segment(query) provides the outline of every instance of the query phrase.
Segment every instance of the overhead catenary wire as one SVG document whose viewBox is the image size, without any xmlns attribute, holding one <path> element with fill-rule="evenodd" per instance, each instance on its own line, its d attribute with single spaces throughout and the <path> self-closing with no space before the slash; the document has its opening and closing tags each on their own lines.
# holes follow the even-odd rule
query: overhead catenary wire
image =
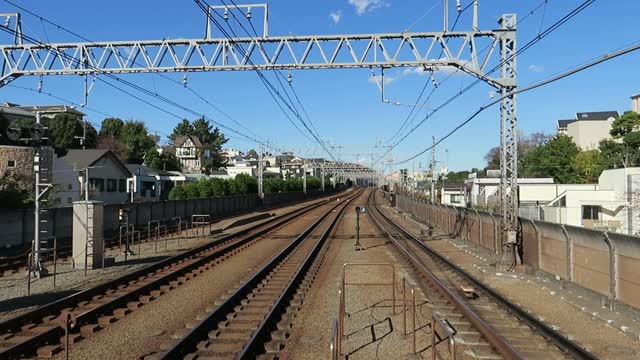
<svg viewBox="0 0 640 360">
<path fill-rule="evenodd" d="M 274 100 L 278 105 L 287 118 L 302 135 L 306 137 L 306 134 L 300 130 L 286 112 L 280 103 L 277 98 L 289 109 L 312 136 L 323 148 L 327 154 L 335 160 L 335 157 L 319 137 L 312 131 L 298 112 L 285 89 L 285 94 L 289 99 L 289 103 L 281 94 L 249 57 L 244 48 L 242 48 L 239 44 L 232 42 L 232 44 L 242 56 L 244 56 L 257 74 L 262 82 L 265 86 Z M 193 0 L 201 9 L 205 14 L 223 34 L 226 37 L 232 41 L 232 38 L 208 10 L 210 6 L 206 1 L 200 0 Z M 239 24 L 249 36 L 253 39 L 253 37 L 242 23 L 238 21 Z M 276 78 L 282 87 L 284 88 L 277 75 Z M 232 33 L 237 37 L 234 30 L 231 29 Z M 228 7 L 228 6 L 223 0 L 223 4 Z M 232 12 L 232 16 L 236 16 Z M 217 12 L 216 15 L 220 16 Z"/>
<path fill-rule="evenodd" d="M 280 150 L 279 149 L 243 133 L 238 130 L 212 119 L 205 114 L 196 111 L 154 92 L 115 75 L 109 73 L 97 67 L 84 64 L 90 69 L 120 83 L 124 84 L 149 96 L 159 100 L 191 114 L 195 116 L 203 118 L 220 127 L 254 142 L 263 144 L 269 148 L 276 150 Z M 101 77 L 97 77 L 98 81 L 102 82 L 117 90 L 126 94 L 166 114 L 181 120 L 185 118 L 176 114 L 151 102 L 146 100 L 107 81 Z M 29 42 L 43 47 L 52 50 L 51 46 L 32 37 L 22 34 L 22 38 Z M 72 61 L 78 62 L 72 55 L 60 51 L 60 56 Z M 0 26 L 0 30 L 16 35 L 16 31 L 5 27 Z"/>
<path fill-rule="evenodd" d="M 477 110 L 469 117 L 459 124 L 445 135 L 438 140 L 432 145 L 424 149 L 418 153 L 402 161 L 397 162 L 391 165 L 397 165 L 405 163 L 414 159 L 432 149 L 452 135 L 474 119 L 485 110 L 499 103 L 503 100 L 511 96 L 530 91 L 555 82 L 600 64 L 618 57 L 635 51 L 640 50 L 640 44 L 636 44 L 614 52 L 606 54 L 593 61 L 587 63 L 560 74 L 547 79 L 519 89 L 509 92 L 503 96 L 481 107 Z M 640 42 L 639 40 L 634 43 Z"/>
<path fill-rule="evenodd" d="M 422 108 L 429 101 L 434 94 L 436 90 L 442 86 L 447 81 L 460 71 L 459 68 L 452 72 L 437 84 L 435 82 L 434 74 L 431 74 L 431 78 L 434 82 L 434 87 L 421 106 Z M 518 23 L 521 24 L 524 22 L 534 14 L 548 2 L 548 0 L 544 0 L 529 11 Z M 464 90 L 461 89 L 459 93 L 454 96 L 456 98 L 479 84 L 482 80 L 478 79 Z M 491 45 L 491 43 L 482 49 L 474 56 L 462 65 L 465 66 L 487 50 Z M 416 117 L 419 112 L 415 112 L 408 126 L 414 123 Z M 420 122 L 419 127 L 433 114 L 429 114 Z M 499 36 L 495 41 L 500 41 L 505 35 L 506 33 Z M 490 70 L 491 73 L 495 72 L 496 68 Z M 505 62 L 501 62 L 497 67 L 501 66 Z M 429 80 L 428 78 L 425 88 Z M 413 131 L 413 128 L 409 133 Z M 539 31 L 538 35 L 540 35 Z"/>
<path fill-rule="evenodd" d="M 250 133 L 253 137 L 260 138 L 257 134 L 217 106 L 205 98 L 196 91 L 193 88 L 186 84 L 161 73 L 154 73 L 154 75 L 158 76 L 182 87 L 198 98 L 206 104 L 221 114 L 226 118 Z M 39 19 L 43 25 L 44 30 L 44 23 L 46 23 L 72 35 L 82 40 L 95 45 L 96 43 L 84 36 L 70 29 L 52 21 L 32 11 L 21 6 L 10 0 L 2 0 L 5 2 Z M 132 64 L 142 65 L 134 60 Z M 154 82 L 155 93 L 157 93 L 157 89 Z M 49 42 L 48 36 L 46 41 Z"/>
<path fill-rule="evenodd" d="M 532 39 L 524 46 L 518 50 L 509 58 L 502 61 L 490 70 L 484 73 L 485 76 L 489 75 L 501 68 L 504 63 L 521 54 L 526 51 L 559 28 L 588 7 L 593 4 L 596 0 L 586 0 L 581 4 L 563 17 L 547 28 Z M 392 145 L 383 156 L 383 157 L 403 141 L 425 122 L 429 118 L 443 108 L 450 104 L 472 88 L 483 81 L 480 77 L 478 79 L 450 98 L 443 103 L 436 107 L 424 118 L 409 131 Z"/>
</svg>

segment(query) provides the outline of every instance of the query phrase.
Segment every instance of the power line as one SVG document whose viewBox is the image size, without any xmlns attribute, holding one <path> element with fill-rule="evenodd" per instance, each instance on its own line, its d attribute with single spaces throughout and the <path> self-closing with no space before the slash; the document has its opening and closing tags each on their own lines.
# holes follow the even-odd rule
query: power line
<svg viewBox="0 0 640 360">
<path fill-rule="evenodd" d="M 278 94 L 282 102 L 286 104 L 295 115 L 297 112 L 291 108 L 281 95 L 262 73 L 248 57 L 243 48 L 236 44 L 233 44 L 236 48 L 247 60 L 256 72 L 272 98 L 288 120 L 296 129 L 302 135 L 312 142 L 313 140 L 306 135 L 295 123 L 284 109 L 281 103 L 277 99 L 275 94 Z M 228 39 L 233 39 L 226 31 L 213 17 L 207 10 L 209 5 L 205 3 L 206 7 L 197 0 L 195 0 L 196 4 L 201 8 L 206 15 L 223 34 Z M 220 15 L 213 11 L 216 15 L 220 16 Z M 233 29 L 230 30 L 234 33 Z"/>
<path fill-rule="evenodd" d="M 156 93 L 129 81 L 108 73 L 94 66 L 83 64 L 87 67 L 99 73 L 103 73 L 107 77 L 124 84 L 149 96 L 157 99 L 191 114 L 198 117 L 201 117 L 220 127 L 254 142 L 261 143 L 269 148 L 279 150 L 267 144 L 262 141 L 247 135 L 237 130 L 208 117 L 207 116 Z M 183 117 L 139 97 L 109 82 L 102 78 L 97 77 L 98 80 L 148 105 L 153 107 L 162 112 L 181 120 Z M 22 34 L 22 38 L 34 44 L 53 50 L 51 46 L 27 35 Z M 74 62 L 78 65 L 76 60 L 71 55 L 61 52 L 59 55 Z M 1 30 L 15 35 L 17 31 L 4 27 L 0 27 Z"/>
<path fill-rule="evenodd" d="M 501 68 L 504 63 L 521 54 L 529 49 L 550 34 L 556 30 L 596 1 L 597 0 L 587 0 L 556 22 L 550 26 L 544 31 L 540 33 L 526 44 L 509 58 L 504 60 L 487 72 L 484 75 L 489 75 Z M 478 79 L 434 109 L 424 118 L 400 139 L 395 142 L 383 156 L 389 152 L 408 137 L 410 135 L 428 119 L 434 114 L 454 101 L 479 83 L 484 80 L 479 78 Z"/>
<path fill-rule="evenodd" d="M 393 165 L 397 165 L 405 163 L 414 159 L 430 150 L 452 135 L 475 118 L 485 110 L 499 103 L 503 100 L 511 96 L 530 91 L 557 81 L 583 71 L 597 65 L 634 51 L 640 50 L 640 45 L 636 44 L 614 52 L 605 54 L 597 59 L 580 66 L 574 68 L 561 74 L 552 77 L 517 90 L 512 91 L 497 99 L 481 107 L 469 117 L 433 144 L 415 155 L 402 161 L 392 164 Z M 634 43 L 640 42 L 639 40 Z"/>
<path fill-rule="evenodd" d="M 319 137 L 311 130 L 295 107 L 279 78 L 276 75 L 276 79 L 280 84 L 280 86 L 284 89 L 285 95 L 289 98 L 289 102 L 286 101 L 282 95 L 253 62 L 248 55 L 244 48 L 235 43 L 232 43 L 241 54 L 246 58 L 248 63 L 252 66 L 253 70 L 257 73 L 260 79 L 287 118 L 303 136 L 307 136 L 295 124 L 278 101 L 274 95 L 275 94 L 296 117 L 307 130 L 331 157 L 335 159 L 333 155 Z M 210 6 L 206 1 L 194 0 L 195 3 L 202 9 L 205 14 L 223 34 L 226 37 L 230 40 L 232 40 L 232 38 L 213 16 L 208 10 Z M 253 39 L 253 37 L 240 21 L 237 22 L 249 36 Z M 230 28 L 231 31 L 236 38 L 237 36 L 234 30 Z M 232 15 L 237 21 L 237 18 L 232 11 Z M 226 7 L 228 5 L 222 0 L 222 2 Z M 233 4 L 238 8 L 238 5 Z M 216 15 L 220 16 L 217 12 Z M 262 48 L 261 44 L 258 45 Z"/>
<path fill-rule="evenodd" d="M 218 107 L 202 96 L 192 88 L 186 84 L 172 78 L 161 73 L 155 73 L 153 74 L 174 83 L 186 89 L 201 100 L 228 119 L 244 129 L 257 138 L 261 138 L 247 127 L 235 119 Z M 72 30 L 54 22 L 44 17 L 9 0 L 3 0 L 7 3 L 39 19 L 43 25 L 43 30 L 45 22 L 82 40 L 95 45 L 96 43 L 84 36 Z M 135 61 L 134 60 L 133 64 L 145 66 Z"/>
<path fill-rule="evenodd" d="M 434 83 L 434 87 L 423 103 L 421 104 L 422 108 L 431 98 L 439 87 L 458 73 L 460 69 L 457 69 L 453 72 L 452 72 L 439 83 L 441 84 L 437 84 L 434 76 L 432 73 L 431 78 Z M 523 18 L 519 20 L 519 24 L 522 24 L 524 22 L 534 14 L 541 8 L 546 5 L 549 0 L 544 0 L 529 11 Z M 491 47 L 491 44 L 488 44 L 474 56 L 462 65 L 465 66 L 476 58 L 490 47 Z M 474 87 L 482 81 L 479 79 L 471 84 L 467 89 L 459 91 L 463 93 Z M 433 113 L 427 115 L 420 123 L 418 126 L 413 128 L 409 133 L 410 133 L 418 127 L 422 125 Z M 413 117 L 407 126 L 413 124 L 418 113 L 419 112 L 413 113 Z M 495 41 L 500 41 L 507 33 L 499 36 Z M 497 68 L 493 68 L 488 74 L 493 73 Z M 504 62 L 502 62 L 496 67 L 500 67 Z M 460 96 L 462 94 L 457 94 L 456 97 Z M 425 83 L 425 88 L 428 83 L 429 82 Z"/>
</svg>

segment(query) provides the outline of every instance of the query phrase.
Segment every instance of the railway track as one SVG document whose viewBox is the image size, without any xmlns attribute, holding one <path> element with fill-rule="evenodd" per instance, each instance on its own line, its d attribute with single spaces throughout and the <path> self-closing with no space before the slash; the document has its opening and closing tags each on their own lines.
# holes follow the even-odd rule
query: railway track
<svg viewBox="0 0 640 360">
<path fill-rule="evenodd" d="M 33 356 L 47 357 L 52 356 L 63 349 L 65 331 L 60 325 L 60 318 L 66 313 L 71 313 L 76 321 L 75 329 L 69 340 L 73 343 L 123 317 L 132 311 L 156 298 L 250 246 L 269 233 L 286 225 L 304 215 L 327 204 L 333 203 L 336 196 L 323 201 L 312 204 L 271 219 L 266 222 L 253 226 L 142 268 L 118 278 L 45 305 L 0 323 L 0 358 L 14 359 Z"/>
<path fill-rule="evenodd" d="M 398 250 L 423 281 L 422 286 L 432 306 L 432 311 L 436 311 L 443 316 L 456 332 L 454 338 L 459 347 L 468 357 L 487 359 L 538 359 L 542 360 L 563 359 L 598 359 L 585 349 L 537 319 L 529 313 L 475 279 L 450 261 L 434 251 L 430 247 L 407 231 L 376 207 L 374 193 L 368 198 L 373 220 L 377 227 L 386 234 Z"/>
<path fill-rule="evenodd" d="M 275 256 L 224 301 L 195 326 L 172 347 L 165 352 L 151 357 L 158 359 L 201 359 L 274 359 L 284 346 L 283 342 L 288 338 L 293 319 L 301 307 L 304 297 L 320 267 L 330 235 L 350 202 L 362 194 L 362 189 L 348 198 L 329 208 L 325 214 L 312 224 L 290 244 Z"/>
<path fill-rule="evenodd" d="M 27 270 L 28 256 L 28 250 L 18 255 L 2 258 L 0 258 L 0 277 Z M 284 207 L 295 205 L 300 202 L 296 202 L 277 205 L 259 209 L 242 212 L 219 218 L 216 218 L 212 224 L 234 217 L 253 212 L 257 210 L 264 211 L 269 211 Z M 112 237 L 105 239 L 105 251 L 122 251 L 122 246 L 119 242 L 119 237 L 115 235 Z M 72 246 L 62 246 L 57 251 L 57 261 L 63 261 L 72 255 Z M 149 237 L 145 227 L 135 230 L 141 230 L 140 238 L 143 242 L 150 242 L 153 240 Z M 171 235 L 179 232 L 178 225 L 162 224 L 166 226 L 167 234 Z M 52 263 L 52 255 L 45 256 L 44 263 L 47 265 Z M 197 226 L 192 229 L 199 229 L 207 226 Z"/>
</svg>

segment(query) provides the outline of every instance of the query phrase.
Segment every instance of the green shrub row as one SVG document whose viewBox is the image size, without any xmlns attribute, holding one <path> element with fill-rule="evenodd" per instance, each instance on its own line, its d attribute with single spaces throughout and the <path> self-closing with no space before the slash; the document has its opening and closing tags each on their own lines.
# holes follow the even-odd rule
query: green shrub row
<svg viewBox="0 0 640 360">
<path fill-rule="evenodd" d="M 202 179 L 196 182 L 179 185 L 173 187 L 169 194 L 169 200 L 184 200 L 188 199 L 216 197 L 234 195 L 257 194 L 258 190 L 257 179 L 254 178 L 247 174 L 238 174 L 235 179 L 222 179 L 216 178 L 206 179 Z M 303 190 L 303 178 L 291 178 L 286 180 L 280 179 L 264 179 L 263 183 L 264 190 L 265 194 L 284 192 L 299 191 Z M 307 177 L 307 190 L 319 190 L 321 187 L 321 179 L 314 177 Z M 327 178 L 325 181 L 325 190 L 331 190 L 334 188 Z"/>
</svg>

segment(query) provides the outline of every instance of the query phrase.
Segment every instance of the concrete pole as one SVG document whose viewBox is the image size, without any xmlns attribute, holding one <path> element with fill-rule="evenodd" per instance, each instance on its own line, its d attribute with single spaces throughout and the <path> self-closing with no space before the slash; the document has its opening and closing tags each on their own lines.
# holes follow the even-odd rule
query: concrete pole
<svg viewBox="0 0 640 360">
<path fill-rule="evenodd" d="M 321 189 L 323 193 L 325 190 L 325 178 L 324 165 L 321 165 Z"/>
<path fill-rule="evenodd" d="M 306 167 L 303 163 L 302 169 L 303 171 L 303 191 L 305 195 L 307 192 L 307 188 Z"/>
<path fill-rule="evenodd" d="M 263 154 L 263 145 L 259 143 L 258 164 L 258 196 L 262 199 L 264 198 L 263 185 Z"/>
</svg>

